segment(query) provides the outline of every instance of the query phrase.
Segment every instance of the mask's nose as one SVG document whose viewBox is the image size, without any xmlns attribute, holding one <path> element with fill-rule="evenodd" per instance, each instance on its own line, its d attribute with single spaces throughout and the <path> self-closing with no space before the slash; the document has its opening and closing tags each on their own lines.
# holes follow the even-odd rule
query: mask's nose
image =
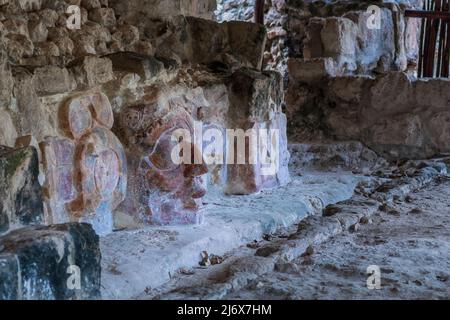
<svg viewBox="0 0 450 320">
<path fill-rule="evenodd" d="M 184 170 L 184 176 L 187 177 L 196 177 L 201 176 L 207 173 L 208 169 L 200 150 L 194 143 L 192 146 L 192 159 L 191 164 L 186 164 Z M 195 157 L 199 158 L 201 163 L 196 164 L 195 161 Z"/>
</svg>

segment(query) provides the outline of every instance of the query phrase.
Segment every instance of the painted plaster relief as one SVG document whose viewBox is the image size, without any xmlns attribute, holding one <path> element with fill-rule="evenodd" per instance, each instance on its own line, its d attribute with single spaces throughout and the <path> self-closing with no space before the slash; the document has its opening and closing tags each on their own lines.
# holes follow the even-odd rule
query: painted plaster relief
<svg viewBox="0 0 450 320">
<path fill-rule="evenodd" d="M 59 109 L 60 128 L 65 137 L 48 137 L 42 145 L 46 180 L 44 188 L 47 213 L 47 223 L 52 224 L 70 222 L 90 222 L 99 235 L 111 232 L 113 228 L 112 212 L 125 198 L 127 179 L 127 170 L 124 150 L 120 142 L 111 130 L 114 120 L 110 103 L 108 99 L 103 93 L 98 92 L 93 94 L 76 96 L 70 99 Z"/>
<path fill-rule="evenodd" d="M 166 225 L 177 225 L 198 224 L 202 222 L 204 214 L 201 199 L 206 193 L 205 182 L 205 176 L 208 170 L 202 158 L 198 162 L 193 161 L 197 146 L 191 141 L 185 141 L 187 148 L 191 150 L 192 161 L 178 163 L 173 161 L 172 154 L 181 141 L 173 140 L 173 136 L 180 128 L 193 134 L 194 126 L 192 117 L 181 107 L 170 101 L 166 101 L 171 107 L 165 109 L 160 106 L 165 103 L 160 101 L 143 105 L 129 107 L 120 115 L 119 135 L 126 147 L 129 172 L 127 199 L 119 208 L 121 212 L 132 216 L 136 222 L 145 224 Z"/>
</svg>

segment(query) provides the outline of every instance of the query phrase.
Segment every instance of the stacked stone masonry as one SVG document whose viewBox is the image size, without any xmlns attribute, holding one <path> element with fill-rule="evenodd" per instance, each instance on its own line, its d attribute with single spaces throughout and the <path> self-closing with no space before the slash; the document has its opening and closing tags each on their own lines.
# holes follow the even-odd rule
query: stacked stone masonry
<svg viewBox="0 0 450 320">
<path fill-rule="evenodd" d="M 278 1 L 266 1 L 266 24 L 268 35 L 277 33 L 278 49 L 274 49 L 274 43 L 269 40 L 265 53 L 264 68 L 275 68 L 284 72 L 286 87 L 285 102 L 290 142 L 307 143 L 358 140 L 388 159 L 425 158 L 440 153 L 449 152 L 450 148 L 445 140 L 449 124 L 446 112 L 448 105 L 446 94 L 450 85 L 448 79 L 416 79 L 421 19 L 405 18 L 403 13 L 405 9 L 422 9 L 423 1 L 296 1 L 282 0 Z M 253 1 L 221 1 L 216 14 L 220 20 L 251 20 L 253 16 Z M 379 9 L 380 26 L 372 28 L 369 18 L 373 12 L 367 9 L 375 4 Z M 283 31 L 278 33 L 280 26 Z"/>
<path fill-rule="evenodd" d="M 102 0 L 0 0 L 0 281 L 0 299 L 99 299 L 100 258 L 97 235 L 106 235 L 116 229 L 141 227 L 147 225 L 176 225 L 197 224 L 209 218 L 201 199 L 212 186 L 221 188 L 224 194 L 247 195 L 290 182 L 288 141 L 301 143 L 357 140 L 386 158 L 422 158 L 449 151 L 450 115 L 447 110 L 450 82 L 445 79 L 415 80 L 419 21 L 402 17 L 404 8 L 420 7 L 420 1 L 308 1 L 278 0 L 266 1 L 266 26 L 248 22 L 253 19 L 253 1 L 238 0 L 218 2 L 207 0 L 134 1 Z M 262 175 L 266 168 L 261 164 L 209 164 L 204 153 L 195 163 L 174 164 L 171 157 L 173 132 L 181 128 L 194 135 L 199 126 L 202 134 L 211 129 L 278 130 L 277 172 Z M 67 273 L 76 264 L 82 272 L 83 291 L 67 291 Z M 380 6 L 381 28 L 374 30 L 367 26 L 368 5 Z M 73 5 L 79 8 L 80 28 L 72 28 L 74 11 L 66 10 Z M 184 141 L 194 154 L 206 142 Z M 357 143 L 370 163 L 378 156 Z M 290 150 L 300 154 L 309 154 L 301 146 Z M 261 143 L 273 147 L 273 139 L 266 137 Z M 212 21 L 213 13 L 221 22 Z"/>
<path fill-rule="evenodd" d="M 0 299 L 99 299 L 100 277 L 98 235 L 106 235 L 117 228 L 127 228 L 151 224 L 162 225 L 197 224 L 208 218 L 201 199 L 213 184 L 222 189 L 225 194 L 247 194 L 289 183 L 286 118 L 282 110 L 284 95 L 282 76 L 274 71 L 262 71 L 263 56 L 267 35 L 264 26 L 238 21 L 219 23 L 212 21 L 216 1 L 145 1 L 125 1 L 78 0 L 1 0 L 0 5 L 0 171 L 2 179 L 0 183 Z M 181 128 L 193 132 L 199 125 L 202 134 L 213 127 L 223 133 L 228 129 L 267 129 L 280 132 L 278 162 L 280 170 L 262 177 L 263 164 L 242 164 L 208 163 L 173 165 L 171 161 L 171 132 Z M 83 290 L 67 290 L 67 281 L 73 266 L 81 268 Z M 273 141 L 267 136 L 263 143 L 271 146 Z M 81 25 L 76 26 L 78 11 Z M 193 149 L 200 147 L 192 142 Z"/>
</svg>

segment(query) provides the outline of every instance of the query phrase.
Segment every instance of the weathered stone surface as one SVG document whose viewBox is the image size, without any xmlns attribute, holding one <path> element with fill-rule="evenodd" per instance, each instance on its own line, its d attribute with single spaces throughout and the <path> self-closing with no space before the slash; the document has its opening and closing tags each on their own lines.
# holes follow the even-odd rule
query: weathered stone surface
<svg viewBox="0 0 450 320">
<path fill-rule="evenodd" d="M 208 170 L 200 153 L 200 159 L 196 159 L 199 149 L 193 140 L 194 124 L 192 117 L 181 107 L 182 100 L 175 97 L 165 97 L 161 91 L 152 103 L 146 105 L 132 106 L 125 109 L 121 115 L 116 129 L 125 145 L 127 153 L 129 181 L 126 200 L 117 211 L 130 215 L 138 223 L 161 225 L 174 225 L 197 224 L 203 222 L 203 212 L 201 199 L 206 193 L 204 177 Z M 188 152 L 179 161 L 173 157 L 173 153 L 179 142 L 172 137 L 180 130 L 184 130 L 182 153 Z"/>
<path fill-rule="evenodd" d="M 246 23 L 244 22 L 234 21 L 227 23 L 230 46 L 233 54 L 235 57 L 249 61 L 254 68 L 261 70 L 264 50 L 266 43 L 266 38 L 267 34 L 266 30 L 257 24 Z"/>
<path fill-rule="evenodd" d="M 51 119 L 56 116 L 55 112 L 44 106 L 40 100 L 38 95 L 36 92 L 36 84 L 34 74 L 26 68 L 18 67 L 13 68 L 14 82 L 14 90 L 13 88 L 14 100 L 10 107 L 10 113 L 19 136 L 32 135 L 34 136 L 40 141 L 46 136 L 55 134 L 55 129 Z M 31 116 L 22 116 L 24 115 L 33 115 Z"/>
<path fill-rule="evenodd" d="M 323 78 L 335 76 L 339 74 L 336 69 L 336 65 L 334 60 L 330 58 L 316 58 L 314 59 L 289 59 L 288 64 L 289 76 L 293 81 L 306 82 L 316 82 L 322 80 Z"/>
<path fill-rule="evenodd" d="M 76 84 L 69 74 L 68 70 L 64 68 L 60 68 L 56 66 L 44 66 L 46 67 L 37 68 L 34 72 L 36 91 L 38 95 L 50 95 L 60 93 L 70 92 L 76 88 Z"/>
<path fill-rule="evenodd" d="M 33 21 L 29 22 L 28 27 L 30 37 L 31 41 L 36 42 L 43 42 L 47 40 L 48 34 L 48 30 L 44 23 L 42 21 L 36 20 L 38 21 Z"/>
<path fill-rule="evenodd" d="M 398 9 L 395 5 L 391 8 L 381 8 L 380 29 L 370 29 L 368 25 L 369 13 L 362 11 L 349 11 L 341 17 L 312 18 L 306 28 L 307 40 L 303 51 L 304 57 L 317 58 L 332 58 L 340 72 L 346 74 L 351 73 L 366 74 L 372 71 L 385 73 L 391 70 L 406 70 L 405 44 L 404 37 L 405 28 L 403 17 L 397 14 Z"/>
<path fill-rule="evenodd" d="M 348 77 L 322 78 L 320 89 L 312 90 L 307 84 L 299 85 L 309 93 L 303 99 L 288 99 L 288 109 L 297 108 L 292 112 L 288 112 L 289 120 L 297 123 L 296 128 L 292 127 L 292 137 L 299 141 L 359 140 L 380 154 L 390 159 L 409 158 L 426 158 L 438 153 L 449 151 L 445 137 L 449 126 L 446 111 L 449 99 L 448 95 L 449 81 L 445 79 L 416 80 L 408 77 L 404 72 L 392 72 L 378 77 Z M 299 86 L 292 85 L 292 92 L 299 92 Z"/>
<path fill-rule="evenodd" d="M 11 59 L 16 62 L 20 61 L 21 58 L 25 58 L 33 56 L 34 47 L 33 43 L 28 37 L 21 34 L 9 34 L 5 37 L 6 41 L 6 46 L 8 54 Z"/>
<path fill-rule="evenodd" d="M 155 48 L 155 56 L 172 59 L 175 54 L 183 63 L 197 63 L 207 65 L 220 63 L 234 70 L 243 66 L 261 70 L 262 58 L 266 40 L 266 31 L 264 27 L 253 23 L 235 22 L 224 23 L 220 24 L 209 20 L 192 17 L 177 16 L 168 21 L 149 21 L 145 28 L 147 36 L 151 38 Z"/>
<path fill-rule="evenodd" d="M 122 71 L 134 73 L 140 76 L 142 80 L 149 80 L 156 77 L 164 68 L 163 63 L 156 59 L 152 57 L 138 54 L 130 52 L 118 52 L 120 53 L 111 54 L 106 57 L 112 61 L 114 71 Z"/>
<path fill-rule="evenodd" d="M 353 141 L 346 141 L 344 142 L 320 143 L 310 144 L 312 143 L 297 144 L 293 143 L 289 145 L 289 149 L 291 156 L 290 163 L 292 167 L 302 170 L 334 170 L 337 168 L 345 170 L 360 172 L 372 172 L 377 168 L 387 164 L 385 160 L 378 156 L 376 153 L 365 146 L 361 142 Z"/>
<path fill-rule="evenodd" d="M 88 224 L 69 223 L 69 224 L 46 227 L 29 227 L 13 231 L 7 235 L 0 238 L 0 300 L 66 300 L 99 299 L 100 295 L 101 257 L 99 245 L 99 238 Z"/>
<path fill-rule="evenodd" d="M 37 151 L 32 147 L 16 149 L 5 147 L 0 147 L 0 233 L 23 226 L 32 225 L 44 224 L 43 200 L 41 187 L 38 180 L 39 168 Z"/>
<path fill-rule="evenodd" d="M 66 137 L 49 137 L 42 144 L 43 157 L 46 182 L 44 187 L 47 216 L 47 223 L 63 223 L 71 221 L 90 222 L 98 234 L 107 234 L 113 230 L 112 212 L 125 198 L 127 179 L 127 167 L 124 150 L 120 142 L 110 130 L 114 121 L 110 101 L 101 91 L 88 95 L 80 95 L 72 97 L 62 105 L 59 112 L 60 118 L 60 130 Z"/>
<path fill-rule="evenodd" d="M 10 115 L 8 111 L 0 109 L 0 145 L 12 147 L 14 146 L 16 138 L 17 138 L 17 133 L 13 123 Z"/>
<path fill-rule="evenodd" d="M 286 119 L 281 109 L 281 102 L 283 98 L 282 82 L 280 74 L 268 71 L 261 73 L 246 69 L 241 69 L 232 75 L 229 87 L 230 101 L 230 109 L 227 116 L 227 125 L 234 129 L 250 130 L 246 134 L 257 133 L 257 143 L 251 135 L 244 139 L 247 151 L 243 154 L 237 155 L 238 159 L 243 156 L 243 161 L 236 160 L 233 164 L 227 163 L 227 180 L 224 192 L 231 194 L 248 194 L 257 192 L 263 188 L 268 188 L 286 184 L 289 180 L 288 164 L 289 160 L 289 154 L 287 150 Z M 250 150 L 256 150 L 258 161 L 252 161 Z M 266 155 L 270 156 L 271 161 L 266 161 Z M 266 132 L 266 136 L 261 136 L 261 132 Z M 267 155 L 262 152 L 266 148 Z M 227 154 L 231 149 L 227 148 Z M 234 137 L 232 142 L 227 141 L 234 144 Z M 236 147 L 240 146 L 238 141 Z"/>
<path fill-rule="evenodd" d="M 7 107 L 11 100 L 12 96 L 11 94 L 13 86 L 13 79 L 9 65 L 7 61 L 7 55 L 3 48 L 3 44 L 0 44 L 0 108 Z M 0 42 L 3 42 L 2 38 L 0 36 Z"/>
<path fill-rule="evenodd" d="M 265 25 L 268 30 L 268 40 L 264 55 L 264 67 L 277 70 L 286 76 L 287 59 L 298 58 L 310 59 L 315 58 L 332 58 L 340 71 L 346 74 L 359 74 L 384 73 L 394 70 L 406 70 L 407 62 L 412 66 L 417 63 L 417 47 L 419 30 L 418 19 L 410 19 L 405 22 L 401 11 L 406 8 L 415 9 L 421 9 L 421 1 L 391 1 L 393 2 L 348 0 L 342 1 L 279 1 L 265 2 Z M 230 21 L 235 20 L 251 22 L 254 18 L 254 1 L 241 0 L 231 1 L 219 0 L 216 15 L 218 21 Z M 371 13 L 368 9 L 370 5 L 376 5 L 380 10 L 380 27 L 370 24 Z"/>
<path fill-rule="evenodd" d="M 95 86 L 101 84 L 106 83 L 114 79 L 112 64 L 111 60 L 105 58 L 101 58 L 90 56 L 91 57 L 86 57 L 76 61 L 71 64 L 70 68 L 76 80 L 79 87 L 84 88 Z"/>
<path fill-rule="evenodd" d="M 178 15 L 193 16 L 211 19 L 216 6 L 216 1 L 212 0 L 169 0 L 165 1 L 153 0 L 133 0 L 126 2 L 118 0 L 109 0 L 110 5 L 114 8 L 117 14 L 129 20 L 136 20 L 143 16 L 151 18 L 155 18 L 166 17 Z"/>
<path fill-rule="evenodd" d="M 109 28 L 113 28 L 116 24 L 116 20 L 114 10 L 111 8 L 98 8 L 90 11 L 89 12 L 89 19 L 100 24 Z"/>
</svg>

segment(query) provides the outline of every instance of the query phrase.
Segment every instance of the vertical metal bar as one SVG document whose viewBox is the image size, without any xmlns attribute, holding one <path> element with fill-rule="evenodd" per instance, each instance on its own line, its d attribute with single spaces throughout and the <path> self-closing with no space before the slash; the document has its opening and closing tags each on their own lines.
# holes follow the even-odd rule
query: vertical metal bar
<svg viewBox="0 0 450 320">
<path fill-rule="evenodd" d="M 428 58 L 427 56 L 428 61 L 427 62 L 426 77 L 433 77 L 434 75 L 434 68 L 436 48 L 437 31 L 437 27 L 436 24 L 440 20 L 436 19 L 430 19 L 430 37 L 428 45 Z M 436 0 L 432 0 L 433 7 L 432 5 L 432 10 L 436 10 L 435 9 Z"/>
<path fill-rule="evenodd" d="M 443 37 L 444 25 L 444 21 L 441 19 L 437 19 L 437 50 L 436 65 L 435 76 L 437 77 L 441 77 L 442 56 L 443 50 L 443 43 L 444 35 Z M 442 11 L 443 6 L 445 0 L 436 0 L 437 2 L 436 7 L 436 11 Z"/>
<path fill-rule="evenodd" d="M 254 19 L 255 23 L 264 24 L 264 6 L 265 0 L 255 0 L 254 11 Z"/>
<path fill-rule="evenodd" d="M 442 77 L 449 77 L 449 72 L 450 52 L 450 26 L 449 21 L 445 21 L 445 27 L 446 31 L 445 38 L 445 47 L 443 55 L 443 57 L 442 74 L 441 72 Z M 444 11 L 449 11 L 450 7 L 450 1 L 448 0 L 447 0 L 445 5 L 444 7 Z"/>
<path fill-rule="evenodd" d="M 425 24 L 424 40 L 423 45 L 423 68 L 422 77 L 428 77 L 429 73 L 429 65 L 430 53 L 429 55 L 430 48 L 431 26 L 432 19 L 430 18 L 426 18 L 424 22 Z M 433 0 L 427 0 L 426 5 L 426 10 L 430 11 L 432 7 L 431 5 L 432 1 Z"/>
<path fill-rule="evenodd" d="M 425 33 L 426 19 L 421 19 L 421 26 L 419 42 L 419 58 L 418 71 L 418 75 L 416 75 L 420 78 L 423 77 L 424 59 L 424 39 Z M 423 6 L 423 10 L 427 10 L 427 2 L 424 2 Z"/>
</svg>

